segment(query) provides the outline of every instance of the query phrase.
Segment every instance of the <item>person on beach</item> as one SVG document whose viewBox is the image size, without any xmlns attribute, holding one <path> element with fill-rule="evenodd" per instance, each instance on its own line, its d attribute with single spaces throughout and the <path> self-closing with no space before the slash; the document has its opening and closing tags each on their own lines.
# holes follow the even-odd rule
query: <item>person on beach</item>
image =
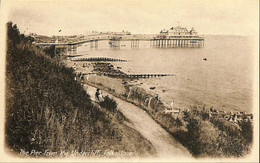
<svg viewBox="0 0 260 163">
<path fill-rule="evenodd" d="M 155 99 L 158 100 L 159 100 L 159 96 L 160 95 L 156 94 Z"/>
<path fill-rule="evenodd" d="M 98 87 L 95 94 L 95 98 L 97 102 L 103 102 L 104 100 L 102 94 L 102 93 Z"/>
<path fill-rule="evenodd" d="M 144 102 L 145 107 L 146 106 L 148 106 L 149 102 L 149 97 L 147 95 Z"/>
<path fill-rule="evenodd" d="M 212 107 L 210 107 L 210 112 L 214 112 L 214 108 Z"/>
<path fill-rule="evenodd" d="M 174 108 L 174 100 L 172 100 L 172 102 L 170 104 L 172 111 Z"/>
</svg>

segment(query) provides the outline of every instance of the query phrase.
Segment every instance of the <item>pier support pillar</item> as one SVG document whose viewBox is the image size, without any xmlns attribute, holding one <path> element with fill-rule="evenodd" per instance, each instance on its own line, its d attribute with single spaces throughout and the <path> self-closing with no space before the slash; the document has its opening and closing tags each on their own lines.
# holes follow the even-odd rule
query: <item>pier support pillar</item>
<svg viewBox="0 0 260 163">
<path fill-rule="evenodd" d="M 120 48 L 120 40 L 110 40 L 110 47 L 115 48 Z"/>
<path fill-rule="evenodd" d="M 94 40 L 90 42 L 90 49 L 97 49 L 98 47 L 98 41 L 96 40 Z"/>
<path fill-rule="evenodd" d="M 138 48 L 139 46 L 139 40 L 131 40 L 131 47 L 134 48 Z"/>
</svg>

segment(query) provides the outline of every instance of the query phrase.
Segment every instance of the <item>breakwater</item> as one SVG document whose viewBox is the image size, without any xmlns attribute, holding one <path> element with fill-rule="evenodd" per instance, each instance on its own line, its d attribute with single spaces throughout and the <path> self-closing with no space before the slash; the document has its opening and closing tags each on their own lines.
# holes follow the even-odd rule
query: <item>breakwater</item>
<svg viewBox="0 0 260 163">
<path fill-rule="evenodd" d="M 173 74 L 127 74 L 123 73 L 119 74 L 116 74 L 112 72 L 106 73 L 101 73 L 103 72 L 99 73 L 99 75 L 102 75 L 112 77 L 122 78 L 122 79 L 126 78 L 133 79 L 143 78 L 147 78 L 162 77 L 169 76 L 173 76 Z"/>
<path fill-rule="evenodd" d="M 76 61 L 74 62 L 81 61 L 94 61 L 92 62 L 98 61 L 102 61 L 117 62 L 128 62 L 128 60 L 119 59 L 104 57 L 92 57 L 88 58 L 84 58 L 74 59 L 71 61 Z"/>
</svg>

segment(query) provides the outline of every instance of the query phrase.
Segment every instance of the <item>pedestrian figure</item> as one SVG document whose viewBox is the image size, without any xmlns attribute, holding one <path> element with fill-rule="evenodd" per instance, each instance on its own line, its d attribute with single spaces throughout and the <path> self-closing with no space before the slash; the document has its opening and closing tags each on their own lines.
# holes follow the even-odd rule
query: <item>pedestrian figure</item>
<svg viewBox="0 0 260 163">
<path fill-rule="evenodd" d="M 250 117 L 250 119 L 253 119 L 253 114 L 251 114 Z"/>
<path fill-rule="evenodd" d="M 208 115 L 209 118 L 213 117 L 212 116 L 211 112 L 209 112 Z"/>
<path fill-rule="evenodd" d="M 233 117 L 233 122 L 235 123 L 239 122 L 237 120 L 237 114 L 234 114 Z"/>
<path fill-rule="evenodd" d="M 205 111 L 205 105 L 203 105 L 203 114 Z"/>
<path fill-rule="evenodd" d="M 95 94 L 95 98 L 97 102 L 103 102 L 104 100 L 102 94 L 102 93 L 98 87 Z"/>
<path fill-rule="evenodd" d="M 228 120 L 229 122 L 233 122 L 233 112 L 230 112 Z"/>
<path fill-rule="evenodd" d="M 145 106 L 148 106 L 149 101 L 149 97 L 146 97 L 144 103 Z"/>
<path fill-rule="evenodd" d="M 170 103 L 171 109 L 173 109 L 174 104 L 174 100 Z"/>
<path fill-rule="evenodd" d="M 156 94 L 155 99 L 158 100 L 159 100 L 158 94 Z"/>
</svg>

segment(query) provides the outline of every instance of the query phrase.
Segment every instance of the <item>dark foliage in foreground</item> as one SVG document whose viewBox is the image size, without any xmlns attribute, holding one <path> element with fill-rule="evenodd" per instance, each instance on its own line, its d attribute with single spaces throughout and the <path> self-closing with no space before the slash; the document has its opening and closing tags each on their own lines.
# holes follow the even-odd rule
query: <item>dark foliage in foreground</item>
<svg viewBox="0 0 260 163">
<path fill-rule="evenodd" d="M 186 131 L 182 130 L 175 131 L 172 133 L 183 145 L 189 149 L 194 156 L 203 156 L 220 157 L 218 156 L 227 157 L 240 157 L 245 155 L 250 152 L 250 148 L 252 141 L 252 136 L 253 132 L 252 131 L 253 127 L 250 121 L 242 121 L 239 125 L 230 123 L 224 119 L 220 118 L 214 118 L 207 120 L 203 120 L 199 113 L 199 115 L 190 114 L 184 122 L 186 125 Z M 247 137 L 243 136 L 247 132 L 247 135 L 252 135 Z M 243 128 L 246 124 L 249 125 Z M 250 132 L 246 131 L 251 130 Z"/>
<path fill-rule="evenodd" d="M 105 150 L 109 149 L 116 150 L 128 150 L 133 152 L 140 156 L 155 153 L 148 141 L 135 131 L 127 129 L 112 115 L 108 116 L 106 110 L 101 110 L 91 102 L 90 97 L 78 82 L 74 80 L 75 75 L 72 69 L 67 68 L 57 61 L 52 48 L 43 50 L 31 44 L 32 38 L 21 35 L 16 25 L 10 22 L 6 24 L 8 29 L 7 36 L 6 73 L 6 116 L 5 133 L 6 143 L 13 151 L 18 152 L 22 149 L 29 152 L 35 150 L 43 153 L 47 150 L 59 153 L 62 151 L 70 152 L 74 151 L 78 152 L 96 150 Z M 132 138 L 126 135 L 133 135 Z M 135 143 L 135 138 L 139 141 Z"/>
<path fill-rule="evenodd" d="M 116 102 L 113 98 L 108 98 L 110 97 L 106 96 L 104 97 L 104 101 L 100 102 L 100 106 L 102 107 L 106 107 L 109 111 L 115 112 L 117 107 L 117 103 Z"/>
<path fill-rule="evenodd" d="M 6 127 L 7 143 L 13 150 L 18 151 L 22 149 L 29 151 L 33 149 L 39 151 L 49 150 L 56 151 L 76 149 L 81 150 L 90 150 L 86 143 L 91 141 L 91 133 L 93 129 L 92 124 L 94 120 L 91 116 L 93 107 L 88 94 L 86 94 L 79 84 L 73 80 L 73 72 L 60 64 L 53 61 L 40 50 L 31 45 L 31 41 L 20 35 L 16 25 L 12 26 L 12 23 L 8 23 L 8 44 L 6 68 L 6 84 L 7 82 L 6 97 L 7 118 Z M 86 140 L 83 144 L 79 138 L 84 138 Z M 76 132 L 79 137 L 78 139 L 75 139 Z M 75 144 L 82 144 L 76 147 Z"/>
</svg>

